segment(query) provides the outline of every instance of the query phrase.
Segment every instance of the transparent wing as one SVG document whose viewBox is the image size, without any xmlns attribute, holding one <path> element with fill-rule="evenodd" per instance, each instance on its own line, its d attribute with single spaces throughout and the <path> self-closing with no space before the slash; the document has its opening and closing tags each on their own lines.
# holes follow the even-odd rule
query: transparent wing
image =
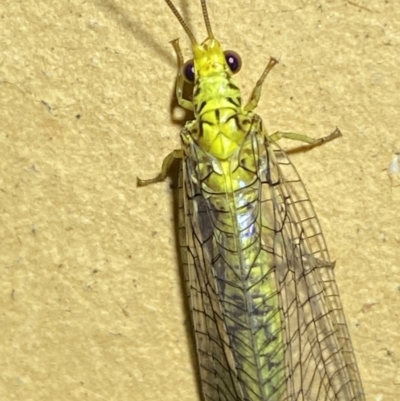
<svg viewBox="0 0 400 401">
<path fill-rule="evenodd" d="M 262 216 L 275 216 L 272 224 L 270 218 L 263 218 L 264 240 L 265 245 L 272 241 L 276 272 L 277 287 L 279 295 L 285 342 L 285 352 L 287 400 L 339 400 L 343 401 L 364 400 L 362 386 L 354 354 L 333 271 L 334 265 L 330 260 L 319 222 L 306 190 L 294 166 L 278 145 L 266 143 L 264 149 L 268 164 L 266 177 L 261 177 L 263 186 L 262 195 Z M 270 234 L 271 229 L 275 234 L 272 238 Z"/>
<path fill-rule="evenodd" d="M 215 252 L 215 245 L 213 241 L 213 229 L 207 213 L 206 204 L 198 188 L 186 178 L 191 174 L 190 168 L 184 161 L 180 172 L 179 197 L 179 239 L 181 250 L 181 259 L 195 337 L 202 391 L 205 401 L 238 401 L 243 400 L 238 386 L 234 362 L 222 316 L 221 306 L 215 279 L 212 272 L 211 261 Z"/>
<path fill-rule="evenodd" d="M 276 347 L 276 356 L 284 348 L 285 381 L 276 381 L 274 393 L 262 395 L 262 391 L 249 391 L 246 374 L 242 368 L 243 364 L 238 358 L 245 358 L 236 347 L 238 339 L 236 330 L 228 332 L 225 319 L 232 319 L 230 306 L 238 300 L 233 297 L 227 300 L 228 287 L 235 283 L 223 284 L 223 270 L 232 268 L 227 261 L 227 250 L 231 244 L 221 241 L 221 222 L 228 224 L 232 216 L 220 215 L 221 211 L 211 210 L 196 181 L 195 166 L 189 159 L 184 160 L 180 177 L 179 239 L 182 250 L 182 260 L 197 350 L 202 388 L 205 401 L 241 401 L 245 400 L 284 401 L 329 401 L 364 401 L 364 395 L 333 271 L 334 264 L 330 261 L 319 223 L 302 181 L 286 155 L 276 144 L 264 140 L 258 129 L 250 133 L 237 159 L 249 156 L 249 149 L 253 149 L 253 160 L 242 166 L 260 165 L 251 185 L 245 189 L 249 194 L 254 188 L 258 205 L 251 204 L 254 214 L 254 224 L 261 223 L 261 236 L 254 237 L 253 244 L 258 243 L 268 257 L 260 260 L 272 261 L 267 274 L 258 280 L 261 284 L 267 276 L 275 276 L 276 286 L 272 293 L 266 294 L 251 313 L 251 308 L 245 312 L 260 317 L 268 307 L 267 301 L 277 296 L 279 300 L 279 313 L 282 322 L 278 330 L 283 333 L 283 344 L 264 343 L 249 345 L 254 349 L 258 349 L 254 367 L 255 377 L 265 377 L 265 371 L 257 373 L 256 368 L 268 371 L 274 368 L 258 362 L 268 360 L 274 353 L 270 347 Z M 217 174 L 212 167 L 202 160 L 203 176 Z M 244 229 L 236 234 L 238 239 L 244 235 Z M 193 155 L 194 163 L 200 163 L 198 156 Z M 271 342 L 276 340 L 277 336 L 271 337 Z M 268 321 L 264 329 L 269 330 Z M 225 196 L 221 193 L 215 196 Z"/>
</svg>

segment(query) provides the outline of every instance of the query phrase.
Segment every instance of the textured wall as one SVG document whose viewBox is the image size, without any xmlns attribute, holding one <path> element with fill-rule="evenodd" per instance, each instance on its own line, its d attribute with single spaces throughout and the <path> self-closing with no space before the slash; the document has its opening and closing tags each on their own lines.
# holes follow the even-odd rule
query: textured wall
<svg viewBox="0 0 400 401">
<path fill-rule="evenodd" d="M 198 400 L 191 348 L 176 255 L 172 192 L 168 182 L 136 189 L 136 177 L 153 177 L 159 170 L 164 156 L 179 145 L 179 124 L 172 124 L 170 110 L 174 95 L 175 57 L 169 41 L 179 36 L 188 56 L 188 42 L 182 30 L 162 0 L 26 1 L 0 5 L 0 275 L 0 399 L 21 401 L 78 400 L 137 401 Z M 210 2 L 210 16 L 216 35 L 227 47 L 241 53 L 244 65 L 238 80 L 247 96 L 271 55 L 281 61 L 268 78 L 258 110 L 270 132 L 278 130 L 301 132 L 317 138 L 340 126 L 344 137 L 313 151 L 292 156 L 314 202 L 333 258 L 337 260 L 336 272 L 368 400 L 397 400 L 400 386 L 400 216 L 400 179 L 389 180 L 385 170 L 396 152 L 400 150 L 399 119 L 400 92 L 399 61 L 400 8 L 392 1 L 240 0 L 228 2 Z M 198 3 L 176 0 L 199 39 L 205 36 Z"/>
</svg>

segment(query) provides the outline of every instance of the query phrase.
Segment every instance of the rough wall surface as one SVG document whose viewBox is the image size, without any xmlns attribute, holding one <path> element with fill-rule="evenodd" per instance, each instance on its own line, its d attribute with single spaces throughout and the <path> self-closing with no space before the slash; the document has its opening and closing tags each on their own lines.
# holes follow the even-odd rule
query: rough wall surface
<svg viewBox="0 0 400 401">
<path fill-rule="evenodd" d="M 188 40 L 163 1 L 76 0 L 64 1 L 30 0 L 0 4 L 0 328 L 0 400 L 37 401 L 111 401 L 198 400 L 192 351 L 176 254 L 172 192 L 167 182 L 136 189 L 136 176 L 150 178 L 159 172 L 163 158 L 173 149 L 179 147 L 179 124 L 172 123 L 171 110 L 174 95 L 175 57 L 169 41 L 179 36 L 188 57 Z M 399 58 L 400 9 L 393 0 L 365 1 L 238 0 L 229 2 L 210 2 L 210 16 L 216 36 L 229 48 L 241 53 L 244 65 L 237 81 L 248 96 L 271 55 L 281 61 L 268 78 L 258 110 L 269 131 L 293 131 L 320 137 L 340 126 L 344 137 L 311 152 L 292 156 L 317 210 L 333 259 L 337 260 L 336 273 L 368 400 L 397 401 L 400 385 L 400 180 L 395 175 L 391 181 L 385 171 L 396 151 L 400 151 L 399 114 L 400 97 Z M 204 32 L 198 1 L 176 1 L 198 38 L 203 38 Z"/>
</svg>

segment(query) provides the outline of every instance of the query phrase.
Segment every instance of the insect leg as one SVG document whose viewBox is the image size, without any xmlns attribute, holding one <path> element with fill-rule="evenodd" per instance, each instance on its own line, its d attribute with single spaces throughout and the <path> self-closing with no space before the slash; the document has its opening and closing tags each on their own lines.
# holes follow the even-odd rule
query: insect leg
<svg viewBox="0 0 400 401">
<path fill-rule="evenodd" d="M 283 138 L 303 142 L 309 144 L 309 147 L 312 148 L 323 144 L 337 138 L 342 136 L 342 135 L 338 127 L 332 133 L 324 137 L 318 138 L 313 138 L 303 134 L 294 133 L 290 132 L 279 132 L 279 131 L 269 135 L 269 141 L 276 142 Z"/>
<path fill-rule="evenodd" d="M 193 111 L 194 107 L 192 102 L 188 100 L 183 98 L 184 79 L 183 74 L 183 57 L 182 52 L 179 45 L 179 39 L 174 39 L 176 40 L 171 41 L 172 44 L 176 53 L 178 64 L 178 74 L 176 80 L 176 95 L 178 103 L 180 106 L 188 110 Z"/>
<path fill-rule="evenodd" d="M 250 99 L 244 109 L 246 112 L 254 110 L 257 106 L 261 95 L 261 92 L 262 86 L 268 74 L 272 69 L 278 62 L 277 60 L 271 57 L 267 66 L 263 72 L 261 76 L 257 82 Z"/>
<path fill-rule="evenodd" d="M 145 186 L 155 183 L 164 181 L 167 175 L 169 169 L 175 159 L 182 159 L 183 157 L 183 151 L 180 149 L 173 151 L 164 158 L 162 165 L 161 172 L 155 177 L 151 179 L 148 179 L 144 180 L 137 177 L 137 185 L 138 187 Z"/>
</svg>

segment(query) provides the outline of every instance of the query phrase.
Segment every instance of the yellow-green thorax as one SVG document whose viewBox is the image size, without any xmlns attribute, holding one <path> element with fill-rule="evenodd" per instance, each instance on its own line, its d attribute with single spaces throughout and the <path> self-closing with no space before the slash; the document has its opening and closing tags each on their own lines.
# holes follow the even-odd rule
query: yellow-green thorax
<svg viewBox="0 0 400 401">
<path fill-rule="evenodd" d="M 242 104 L 240 90 L 234 82 L 231 71 L 226 61 L 225 55 L 219 42 L 214 38 L 208 38 L 201 44 L 193 44 L 195 79 L 193 94 L 193 102 L 195 118 L 199 125 L 200 133 L 195 140 L 203 150 L 220 159 L 225 160 L 233 154 L 244 140 L 245 132 L 238 126 L 237 115 L 242 113 Z"/>
</svg>

